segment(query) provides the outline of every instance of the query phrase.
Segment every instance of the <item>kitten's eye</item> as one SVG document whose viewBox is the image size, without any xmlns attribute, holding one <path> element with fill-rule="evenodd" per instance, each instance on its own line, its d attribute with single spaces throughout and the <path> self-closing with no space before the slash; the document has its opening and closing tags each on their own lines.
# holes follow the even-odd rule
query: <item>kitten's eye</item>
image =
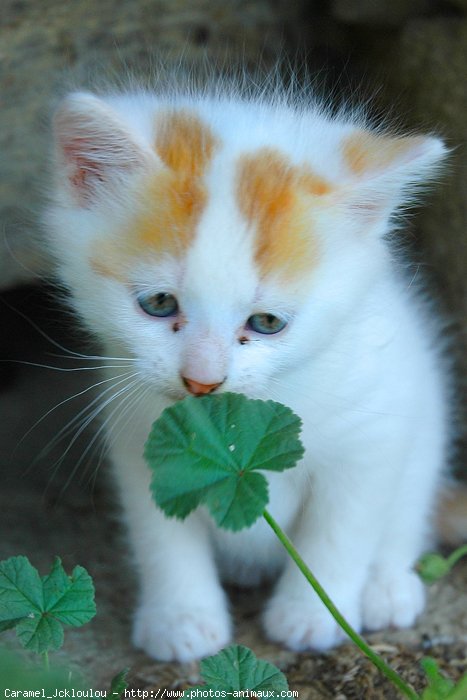
<svg viewBox="0 0 467 700">
<path fill-rule="evenodd" d="M 272 314 L 264 313 L 258 313 L 249 317 L 246 327 L 258 333 L 265 334 L 275 334 L 284 329 L 287 324 L 287 322 Z"/>
<path fill-rule="evenodd" d="M 137 296 L 138 303 L 142 310 L 149 315 L 157 317 L 165 317 L 174 316 L 178 311 L 178 303 L 176 299 L 172 294 L 163 292 L 159 293 L 153 294 L 142 293 Z"/>
</svg>

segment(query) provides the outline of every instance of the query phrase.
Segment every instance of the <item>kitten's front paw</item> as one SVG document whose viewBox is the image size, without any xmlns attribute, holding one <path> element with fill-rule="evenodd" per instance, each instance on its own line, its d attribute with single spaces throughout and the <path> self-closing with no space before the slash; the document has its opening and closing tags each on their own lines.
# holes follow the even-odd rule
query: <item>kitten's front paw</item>
<svg viewBox="0 0 467 700">
<path fill-rule="evenodd" d="M 231 625 L 228 613 L 225 609 L 201 608 L 180 609 L 180 607 L 172 609 L 143 605 L 137 610 L 134 622 L 133 635 L 133 644 L 137 647 L 142 649 L 150 656 L 162 661 L 170 661 L 189 662 L 215 653 L 229 643 L 231 634 Z"/>
<path fill-rule="evenodd" d="M 273 597 L 266 608 L 263 619 L 264 626 L 267 636 L 272 640 L 283 644 L 294 651 L 304 651 L 310 649 L 324 651 L 345 641 L 346 635 L 328 611 L 320 601 L 315 601 L 310 606 L 310 597 L 302 599 L 295 599 L 280 595 Z M 358 608 L 354 606 L 348 606 L 348 610 L 342 607 L 341 611 L 349 622 L 356 628 L 360 627 Z"/>
<path fill-rule="evenodd" d="M 366 630 L 376 630 L 388 627 L 393 625 L 397 627 L 408 627 L 414 624 L 417 617 L 422 611 L 424 607 L 425 595 L 424 587 L 417 574 L 410 571 L 395 574 L 391 571 L 386 571 L 374 575 L 366 585 L 363 596 L 363 623 Z"/>
</svg>

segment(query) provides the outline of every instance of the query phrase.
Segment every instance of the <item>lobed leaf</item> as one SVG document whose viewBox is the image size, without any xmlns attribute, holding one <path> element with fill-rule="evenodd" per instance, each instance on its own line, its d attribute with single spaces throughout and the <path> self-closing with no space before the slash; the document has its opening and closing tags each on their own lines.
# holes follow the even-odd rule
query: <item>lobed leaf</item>
<svg viewBox="0 0 467 700">
<path fill-rule="evenodd" d="M 288 690 L 288 684 L 285 675 L 271 663 L 258 659 L 250 649 L 241 645 L 231 645 L 213 656 L 203 660 L 200 665 L 201 674 L 208 686 L 214 690 L 225 690 L 229 691 L 248 690 L 259 693 L 266 691 L 282 692 Z"/>
<path fill-rule="evenodd" d="M 269 697 L 266 693 L 266 690 L 278 695 L 282 692 L 288 690 L 288 684 L 285 675 L 271 663 L 258 659 L 250 649 L 241 645 L 232 645 L 222 650 L 217 654 L 202 660 L 200 664 L 200 674 L 206 685 L 195 686 L 185 691 L 184 697 L 191 698 L 195 696 L 194 691 L 225 691 L 229 697 L 237 691 L 248 691 Z"/>
<path fill-rule="evenodd" d="M 156 504 L 168 515 L 184 519 L 200 505 L 206 505 L 218 525 L 227 529 L 236 530 L 250 526 L 262 513 L 268 501 L 267 481 L 257 470 L 283 471 L 294 466 L 303 455 L 303 447 L 299 439 L 301 421 L 290 409 L 276 402 L 249 399 L 241 394 L 224 393 L 199 397 L 189 397 L 167 408 L 153 426 L 145 448 L 145 457 L 153 473 L 151 487 Z"/>
<path fill-rule="evenodd" d="M 73 571 L 71 577 L 67 575 L 62 566 L 60 559 L 56 558 L 50 573 L 42 578 L 25 556 L 19 556 L 0 562 L 0 632 L 15 626 L 17 635 L 23 646 L 39 653 L 60 648 L 63 643 L 63 624 L 79 626 L 90 620 L 95 615 L 94 590 L 92 579 L 84 568 L 77 566 Z"/>
</svg>

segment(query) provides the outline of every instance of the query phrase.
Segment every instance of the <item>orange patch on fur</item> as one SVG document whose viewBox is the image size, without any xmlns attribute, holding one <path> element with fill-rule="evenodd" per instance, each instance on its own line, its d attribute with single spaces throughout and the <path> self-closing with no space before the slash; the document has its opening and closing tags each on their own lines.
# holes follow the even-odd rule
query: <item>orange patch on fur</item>
<svg viewBox="0 0 467 700">
<path fill-rule="evenodd" d="M 210 130 L 196 115 L 184 111 L 167 112 L 157 118 L 155 148 L 165 167 L 154 174 L 141 203 L 141 213 L 136 219 L 133 233 L 135 246 L 177 255 L 183 253 L 191 242 L 198 222 L 207 200 L 207 193 L 202 178 L 209 163 L 213 156 L 217 142 Z"/>
<path fill-rule="evenodd" d="M 202 178 L 209 163 L 213 156 L 217 142 L 210 130 L 196 115 L 183 111 L 163 113 L 157 120 L 155 146 L 157 153 L 166 167 L 157 172 L 150 183 L 142 205 L 142 212 L 135 223 L 135 234 L 138 244 L 153 249 L 174 254 L 181 254 L 187 247 L 193 238 L 196 226 L 207 200 L 207 194 Z"/>
<path fill-rule="evenodd" d="M 139 248 L 179 255 L 186 250 L 193 238 L 195 229 L 205 205 L 207 198 L 207 193 L 204 185 L 199 179 L 177 174 L 170 171 L 162 171 L 154 176 L 145 194 L 140 213 L 136 219 L 132 236 L 133 244 Z"/>
<path fill-rule="evenodd" d="M 316 263 L 316 241 L 310 230 L 310 200 L 306 201 L 306 194 L 317 197 L 328 194 L 331 190 L 329 183 L 308 169 L 292 166 L 282 154 L 272 149 L 264 148 L 250 155 L 243 156 L 239 162 L 237 195 L 241 212 L 250 223 L 256 223 L 257 232 L 255 258 L 263 274 L 279 271 L 287 277 L 295 277 L 309 269 Z"/>
<path fill-rule="evenodd" d="M 137 214 L 125 234 L 114 242 L 114 247 L 107 243 L 95 250 L 91 258 L 91 266 L 99 274 L 117 279 L 123 279 L 129 261 L 136 256 L 167 253 L 175 256 L 182 255 L 194 237 L 196 227 L 207 201 L 207 191 L 202 179 L 217 146 L 217 140 L 206 125 L 195 115 L 183 111 L 163 113 L 157 120 L 155 148 L 164 165 L 154 172 L 145 188 L 141 192 L 141 184 L 134 194 Z"/>
<path fill-rule="evenodd" d="M 379 135 L 364 131 L 358 131 L 345 139 L 342 148 L 344 159 L 349 169 L 356 175 L 361 175 L 367 172 L 383 170 L 405 154 L 413 149 L 419 137 L 391 137 Z"/>
<path fill-rule="evenodd" d="M 167 112 L 158 118 L 156 127 L 157 131 L 155 146 L 157 152 L 161 159 L 172 171 L 194 178 L 201 178 L 213 156 L 217 143 L 216 139 L 208 127 L 194 114 L 184 111 L 178 112 Z"/>
</svg>

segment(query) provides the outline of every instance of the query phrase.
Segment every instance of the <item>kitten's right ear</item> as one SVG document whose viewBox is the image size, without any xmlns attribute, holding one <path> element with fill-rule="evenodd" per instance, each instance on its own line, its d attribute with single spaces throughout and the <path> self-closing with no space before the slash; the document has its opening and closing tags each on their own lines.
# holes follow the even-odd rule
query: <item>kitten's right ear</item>
<svg viewBox="0 0 467 700">
<path fill-rule="evenodd" d="M 75 199 L 82 205 L 90 204 L 101 190 L 110 187 L 132 172 L 144 166 L 148 160 L 148 154 L 143 147 L 136 143 L 124 125 L 110 107 L 103 101 L 89 93 L 73 93 L 63 100 L 54 117 L 54 131 L 59 174 L 66 176 L 59 182 L 64 182 Z"/>
</svg>

